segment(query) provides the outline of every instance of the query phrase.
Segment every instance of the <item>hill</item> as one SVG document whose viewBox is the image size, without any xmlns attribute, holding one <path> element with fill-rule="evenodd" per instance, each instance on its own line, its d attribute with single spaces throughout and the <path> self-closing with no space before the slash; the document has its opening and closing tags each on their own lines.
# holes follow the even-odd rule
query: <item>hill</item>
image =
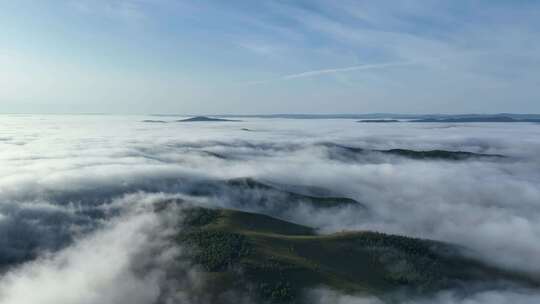
<svg viewBox="0 0 540 304">
<path fill-rule="evenodd" d="M 364 123 L 389 123 L 400 122 L 399 120 L 391 119 L 370 119 L 366 120 L 361 120 L 357 122 Z"/>
<path fill-rule="evenodd" d="M 400 149 L 389 149 L 385 150 L 379 149 L 366 149 L 348 146 L 332 143 L 321 143 L 321 145 L 328 149 L 329 157 L 332 159 L 348 161 L 353 161 L 370 153 L 379 153 L 385 155 L 391 155 L 414 159 L 427 160 L 447 160 L 451 161 L 464 160 L 478 158 L 504 158 L 504 155 L 476 153 L 463 151 L 433 150 L 422 150 Z"/>
<path fill-rule="evenodd" d="M 486 284 L 500 280 L 511 281 L 517 284 L 538 286 L 538 283 L 516 274 L 505 272 L 464 256 L 456 246 L 438 242 L 372 232 L 346 232 L 328 235 L 317 235 L 313 229 L 259 214 L 223 209 L 188 208 L 184 210 L 184 224 L 176 238 L 176 242 L 194 249 L 190 256 L 195 263 L 201 267 L 211 281 L 208 292 L 214 297 L 213 302 L 228 303 L 219 296 L 231 290 L 248 294 L 263 303 L 302 303 L 302 292 L 307 289 L 324 286 L 347 293 L 370 294 L 389 299 L 396 293 L 425 294 L 443 289 L 479 283 Z"/>
<path fill-rule="evenodd" d="M 197 197 L 208 197 L 217 198 L 227 201 L 227 207 L 232 208 L 255 212 L 263 212 L 269 215 L 280 218 L 288 218 L 294 213 L 306 208 L 311 209 L 317 209 L 346 208 L 355 209 L 356 212 L 364 211 L 366 215 L 370 212 L 365 205 L 353 199 L 336 195 L 330 191 L 325 189 L 294 185 L 286 186 L 260 181 L 253 178 L 235 178 L 237 179 L 217 180 L 204 180 L 191 184 L 184 191 L 185 194 Z"/>
<path fill-rule="evenodd" d="M 167 123 L 166 121 L 160 120 L 144 120 L 141 122 L 148 123 Z"/>
<path fill-rule="evenodd" d="M 507 123 L 512 122 L 531 122 L 536 123 L 540 122 L 540 119 L 534 118 L 516 118 L 509 116 L 498 115 L 494 116 L 480 116 L 462 117 L 440 118 L 429 118 L 412 120 L 409 122 L 420 122 L 424 123 L 427 122 L 450 123 L 464 123 L 487 122 Z"/>
<path fill-rule="evenodd" d="M 349 198 L 336 196 L 312 195 L 308 194 L 315 192 L 311 187 L 299 186 L 290 187 L 286 190 L 278 185 L 272 185 L 269 183 L 265 183 L 252 178 L 238 178 L 226 181 L 227 186 L 238 191 L 245 191 L 257 194 L 259 200 L 250 196 L 250 204 L 264 203 L 264 200 L 268 199 L 270 200 L 274 197 L 280 197 L 280 201 L 284 201 L 290 206 L 301 204 L 307 204 L 316 207 L 341 207 L 349 205 L 366 207 L 357 201 Z M 321 192 L 324 190 L 320 189 L 318 190 Z"/>
<path fill-rule="evenodd" d="M 195 116 L 197 117 L 187 118 L 188 119 L 177 120 L 177 122 L 238 122 L 241 120 L 232 120 L 228 119 L 214 118 L 203 116 Z"/>
<path fill-rule="evenodd" d="M 453 160 L 462 160 L 474 158 L 503 158 L 504 156 L 496 154 L 483 154 L 470 152 L 460 151 L 434 150 L 419 151 L 404 149 L 391 149 L 387 150 L 377 150 L 380 152 L 386 154 L 396 155 L 409 158 L 416 159 L 430 159 Z"/>
</svg>

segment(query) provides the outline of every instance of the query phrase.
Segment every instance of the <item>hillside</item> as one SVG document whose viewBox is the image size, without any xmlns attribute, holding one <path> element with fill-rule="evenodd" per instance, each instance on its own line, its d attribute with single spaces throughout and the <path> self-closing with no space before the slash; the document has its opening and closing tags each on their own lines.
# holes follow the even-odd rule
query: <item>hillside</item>
<svg viewBox="0 0 540 304">
<path fill-rule="evenodd" d="M 482 122 L 497 123 L 504 123 L 525 122 L 529 122 L 536 123 L 540 122 L 540 119 L 534 118 L 513 118 L 515 117 L 501 115 L 491 116 L 484 115 L 484 116 L 459 117 L 441 118 L 429 118 L 413 120 L 409 122 L 432 123 L 432 122 L 439 123 L 478 123 Z"/>
<path fill-rule="evenodd" d="M 498 159 L 503 158 L 506 156 L 495 154 L 490 154 L 476 153 L 464 151 L 434 150 L 422 150 L 400 149 L 366 149 L 348 146 L 332 143 L 321 143 L 320 145 L 327 149 L 329 158 L 344 161 L 353 161 L 360 160 L 370 153 L 376 153 L 384 155 L 391 155 L 405 158 L 421 160 L 434 160 L 457 161 L 471 159 Z"/>
<path fill-rule="evenodd" d="M 487 283 L 499 280 L 508 280 L 523 284 L 535 284 L 518 275 L 506 273 L 461 255 L 457 247 L 438 242 L 372 232 L 346 232 L 328 235 L 319 235 L 311 228 L 276 219 L 263 215 L 238 211 L 192 208 L 184 211 L 184 225 L 177 237 L 179 243 L 194 248 L 192 260 L 202 268 L 212 281 L 210 293 L 215 295 L 217 302 L 221 293 L 233 289 L 269 303 L 302 303 L 302 290 L 324 286 L 347 293 L 373 294 L 390 299 L 398 291 L 414 294 L 427 293 L 464 284 Z"/>
<path fill-rule="evenodd" d="M 222 119 L 218 118 L 214 118 L 203 116 L 198 116 L 194 117 L 180 120 L 177 120 L 177 122 L 238 122 L 239 120 Z"/>
<path fill-rule="evenodd" d="M 391 123 L 400 122 L 399 120 L 393 119 L 369 119 L 365 120 L 361 120 L 356 122 L 363 123 Z"/>
<path fill-rule="evenodd" d="M 303 203 L 315 207 L 341 207 L 349 205 L 360 206 L 365 208 L 365 206 L 354 200 L 346 197 L 313 195 L 307 194 L 313 192 L 313 190 L 307 187 L 297 186 L 287 190 L 277 185 L 272 185 L 269 183 L 265 183 L 252 178 L 239 178 L 226 181 L 227 186 L 238 191 L 243 191 L 252 194 L 256 194 L 265 193 L 265 195 L 257 195 L 258 200 L 250 197 L 250 204 L 257 203 L 257 200 L 261 203 L 274 197 L 279 196 L 290 206 L 297 205 Z"/>
</svg>

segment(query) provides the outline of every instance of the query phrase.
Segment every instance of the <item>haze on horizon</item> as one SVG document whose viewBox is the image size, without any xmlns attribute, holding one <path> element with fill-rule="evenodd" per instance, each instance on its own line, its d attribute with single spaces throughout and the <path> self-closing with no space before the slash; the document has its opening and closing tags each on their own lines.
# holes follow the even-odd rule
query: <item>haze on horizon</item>
<svg viewBox="0 0 540 304">
<path fill-rule="evenodd" d="M 540 1 L 326 1 L 322 0 L 272 1 L 118 0 L 13 1 L 0 0 L 0 113 L 227 113 L 250 114 L 289 113 L 354 113 L 377 112 L 426 113 L 492 113 L 503 112 L 540 113 L 539 91 L 540 51 Z"/>
</svg>

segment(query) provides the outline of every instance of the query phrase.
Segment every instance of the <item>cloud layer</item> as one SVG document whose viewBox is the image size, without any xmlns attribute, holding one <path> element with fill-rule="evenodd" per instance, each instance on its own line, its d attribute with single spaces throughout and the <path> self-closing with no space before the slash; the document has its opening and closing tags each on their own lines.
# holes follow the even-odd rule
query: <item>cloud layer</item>
<svg viewBox="0 0 540 304">
<path fill-rule="evenodd" d="M 540 225 L 540 127 L 536 124 L 358 124 L 350 120 L 315 120 L 251 119 L 243 122 L 150 124 L 141 122 L 149 117 L 124 116 L 4 116 L 0 125 L 0 246 L 0 302 L 17 304 L 34 303 L 155 303 L 165 298 L 205 301 L 189 292 L 205 284 L 192 266 L 176 265 L 190 279 L 185 282 L 169 282 L 166 272 L 183 250 L 166 241 L 176 220 L 152 213 L 151 203 L 175 199 L 202 205 L 242 209 L 268 214 L 317 228 L 323 233 L 345 230 L 366 229 L 451 242 L 466 247 L 471 255 L 492 264 L 540 277 Z M 368 208 L 337 208 L 326 211 L 304 204 L 284 208 L 283 196 L 275 194 L 263 204 L 248 204 L 269 193 L 243 193 L 226 186 L 225 180 L 248 177 L 294 191 L 311 191 L 356 199 Z M 328 143 L 367 149 L 403 148 L 420 150 L 441 149 L 506 155 L 505 159 L 475 159 L 459 161 L 419 160 L 368 152 L 351 158 L 338 158 Z M 425 303 L 496 303 L 514 299 L 528 304 L 538 294 L 511 288 L 507 290 L 478 291 L 467 295 L 451 292 L 443 293 Z M 381 300 L 345 296 L 331 293 L 322 296 L 329 303 L 376 303 Z"/>
</svg>

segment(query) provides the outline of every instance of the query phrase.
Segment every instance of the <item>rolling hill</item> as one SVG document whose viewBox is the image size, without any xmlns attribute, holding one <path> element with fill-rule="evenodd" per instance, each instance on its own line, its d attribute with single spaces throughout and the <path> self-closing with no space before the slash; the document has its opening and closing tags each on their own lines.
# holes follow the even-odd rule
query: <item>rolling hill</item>
<svg viewBox="0 0 540 304">
<path fill-rule="evenodd" d="M 203 116 L 195 116 L 197 117 L 187 118 L 188 119 L 177 120 L 177 122 L 238 122 L 241 120 L 234 120 L 218 118 L 214 118 Z"/>
<path fill-rule="evenodd" d="M 439 242 L 373 232 L 345 232 L 327 235 L 317 235 L 314 229 L 259 214 L 223 209 L 208 209 L 196 207 L 184 209 L 184 223 L 176 237 L 176 242 L 193 249 L 189 258 L 200 267 L 210 280 L 208 293 L 214 297 L 213 302 L 228 303 L 222 296 L 232 290 L 245 294 L 263 303 L 304 303 L 302 295 L 308 289 L 323 286 L 349 294 L 375 295 L 391 302 L 396 294 L 422 295 L 448 288 L 458 288 L 466 285 L 495 283 L 499 281 L 509 281 L 526 286 L 538 286 L 538 282 L 518 274 L 506 272 L 467 257 L 461 253 L 462 249 L 456 246 Z"/>
<path fill-rule="evenodd" d="M 423 150 L 401 149 L 367 149 L 342 145 L 333 143 L 320 143 L 320 145 L 326 148 L 328 152 L 328 157 L 335 160 L 350 161 L 361 160 L 362 158 L 370 153 L 377 153 L 383 155 L 399 156 L 405 158 L 421 160 L 436 160 L 455 161 L 471 159 L 498 159 L 506 157 L 498 154 L 488 154 L 463 151 L 435 150 Z"/>
</svg>

